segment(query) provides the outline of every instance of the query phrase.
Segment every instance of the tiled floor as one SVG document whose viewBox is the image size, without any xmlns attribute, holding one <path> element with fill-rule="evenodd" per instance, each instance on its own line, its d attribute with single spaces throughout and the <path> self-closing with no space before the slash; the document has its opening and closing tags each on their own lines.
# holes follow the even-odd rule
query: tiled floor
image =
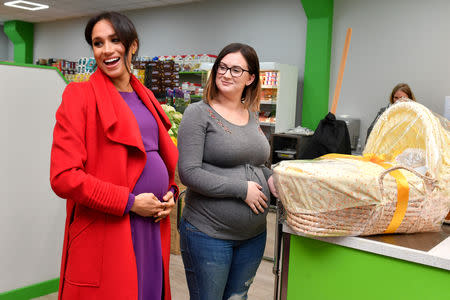
<svg viewBox="0 0 450 300">
<path fill-rule="evenodd" d="M 272 273 L 273 264 L 271 261 L 263 260 L 258 270 L 254 281 L 249 291 L 249 300 L 268 300 L 273 299 L 274 281 L 274 276 Z M 188 300 L 189 296 L 186 282 L 182 260 L 180 255 L 171 255 L 170 274 L 172 298 L 174 300 Z M 275 215 L 274 213 L 269 213 L 268 218 L 268 235 L 265 253 L 265 257 L 273 257 L 274 241 Z M 57 300 L 57 294 L 55 293 L 49 295 L 37 298 L 35 300 Z"/>
</svg>

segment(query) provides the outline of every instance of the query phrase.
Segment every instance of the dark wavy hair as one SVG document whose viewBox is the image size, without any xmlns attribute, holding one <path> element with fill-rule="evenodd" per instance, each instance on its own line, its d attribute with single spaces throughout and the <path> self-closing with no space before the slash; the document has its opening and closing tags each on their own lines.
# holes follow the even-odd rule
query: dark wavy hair
<svg viewBox="0 0 450 300">
<path fill-rule="evenodd" d="M 255 50 L 249 45 L 238 43 L 232 43 L 223 48 L 219 54 L 213 66 L 205 88 L 205 97 L 204 101 L 209 104 L 218 94 L 218 89 L 216 83 L 217 70 L 220 63 L 225 56 L 231 53 L 240 52 L 247 62 L 249 73 L 255 75 L 255 79 L 250 85 L 245 87 L 241 97 L 243 99 L 244 107 L 253 111 L 259 111 L 260 97 L 261 90 L 260 77 L 259 60 Z"/>
<path fill-rule="evenodd" d="M 390 96 L 389 100 L 392 105 L 395 101 L 394 100 L 394 96 L 397 91 L 403 91 L 406 95 L 407 93 L 408 98 L 414 101 L 416 101 L 416 99 L 411 89 L 408 84 L 404 83 L 398 83 L 393 89 Z"/>
<path fill-rule="evenodd" d="M 139 48 L 139 40 L 137 32 L 134 25 L 129 18 L 124 15 L 117 12 L 103 12 L 91 18 L 88 22 L 85 28 L 85 38 L 87 43 L 92 47 L 92 32 L 94 27 L 98 22 L 102 20 L 106 20 L 110 22 L 116 33 L 119 39 L 124 46 L 125 50 L 125 62 L 128 61 L 128 57 L 129 49 L 135 40 L 137 44 L 137 50 L 132 56 L 132 62 L 137 57 Z M 128 64 L 124 64 L 129 72 L 130 72 Z"/>
</svg>

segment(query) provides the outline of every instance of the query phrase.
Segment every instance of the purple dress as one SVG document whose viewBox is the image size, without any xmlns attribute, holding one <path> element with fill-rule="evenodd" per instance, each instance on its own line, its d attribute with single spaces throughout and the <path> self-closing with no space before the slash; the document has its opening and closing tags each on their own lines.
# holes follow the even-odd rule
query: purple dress
<svg viewBox="0 0 450 300">
<path fill-rule="evenodd" d="M 138 300 L 153 300 L 162 299 L 163 295 L 163 267 L 160 230 L 160 223 L 155 223 L 153 217 L 142 217 L 134 213 L 130 212 L 130 220 L 132 239 L 136 258 L 138 281 Z M 139 98 L 135 92 L 119 92 L 132 111 L 138 123 L 147 157 L 147 161 L 145 167 L 130 196 L 126 211 L 129 212 L 134 201 L 134 196 L 143 193 L 152 193 L 161 201 L 163 196 L 168 192 L 169 178 L 167 168 L 159 153 L 158 134 L 158 127 L 155 118 Z"/>
</svg>

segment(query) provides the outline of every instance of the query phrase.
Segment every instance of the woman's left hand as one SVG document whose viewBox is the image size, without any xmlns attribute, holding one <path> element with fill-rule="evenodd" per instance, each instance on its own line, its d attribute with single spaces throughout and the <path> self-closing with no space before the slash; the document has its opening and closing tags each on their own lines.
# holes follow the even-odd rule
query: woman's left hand
<svg viewBox="0 0 450 300">
<path fill-rule="evenodd" d="M 172 191 L 168 191 L 163 197 L 163 203 L 165 207 L 164 210 L 155 215 L 155 222 L 158 222 L 169 215 L 172 209 L 175 205 L 175 203 L 173 193 Z"/>
<path fill-rule="evenodd" d="M 275 186 L 274 182 L 273 175 L 271 175 L 268 180 L 268 185 L 271 193 L 277 198 L 279 197 L 279 195 Z"/>
</svg>

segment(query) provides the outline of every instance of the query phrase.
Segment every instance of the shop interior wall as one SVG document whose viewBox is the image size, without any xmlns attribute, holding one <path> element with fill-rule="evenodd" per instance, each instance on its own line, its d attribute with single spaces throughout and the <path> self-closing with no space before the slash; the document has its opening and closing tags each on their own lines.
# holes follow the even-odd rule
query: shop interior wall
<svg viewBox="0 0 450 300">
<path fill-rule="evenodd" d="M 14 60 L 14 45 L 9 39 L 8 44 L 8 61 L 13 62 Z"/>
<path fill-rule="evenodd" d="M 4 34 L 4 29 L 3 25 L 0 25 L 0 61 L 8 61 L 8 56 L 9 40 L 5 33 Z"/>
<path fill-rule="evenodd" d="M 65 201 L 57 197 L 51 189 L 49 179 L 50 154 L 52 142 L 52 134 L 55 121 L 55 112 L 61 101 L 61 96 L 66 84 L 56 70 L 5 65 L 0 64 L 0 139 L 2 143 L 0 150 L 0 201 L 2 209 L 0 211 L 0 294 L 6 292 L 59 277 L 59 269 L 64 228 L 65 212 Z"/>
<path fill-rule="evenodd" d="M 299 70 L 298 99 L 300 99 L 304 68 L 306 31 L 306 18 L 300 0 L 249 0 L 245 1 L 233 0 L 208 0 L 195 3 L 130 11 L 124 13 L 136 24 L 141 42 L 140 55 L 145 56 L 188 54 L 197 54 L 201 53 L 216 54 L 227 44 L 233 42 L 241 42 L 249 44 L 255 48 L 261 61 L 270 61 L 297 66 Z M 90 50 L 84 39 L 84 26 L 89 18 L 80 18 L 68 20 L 35 24 L 34 59 L 53 57 L 72 59 L 92 55 Z"/>
<path fill-rule="evenodd" d="M 444 97 L 450 95 L 450 38 L 450 20 L 447 15 L 450 10 L 450 0 L 432 0 L 428 1 L 416 0 L 335 0 L 334 5 L 334 18 L 330 94 L 331 98 L 334 91 L 345 38 L 345 32 L 348 27 L 352 27 L 353 31 L 337 114 L 348 114 L 361 120 L 361 140 L 364 144 L 367 129 L 381 107 L 386 106 L 393 87 L 400 82 L 405 82 L 410 85 L 418 101 L 437 113 L 444 114 Z"/>
</svg>

